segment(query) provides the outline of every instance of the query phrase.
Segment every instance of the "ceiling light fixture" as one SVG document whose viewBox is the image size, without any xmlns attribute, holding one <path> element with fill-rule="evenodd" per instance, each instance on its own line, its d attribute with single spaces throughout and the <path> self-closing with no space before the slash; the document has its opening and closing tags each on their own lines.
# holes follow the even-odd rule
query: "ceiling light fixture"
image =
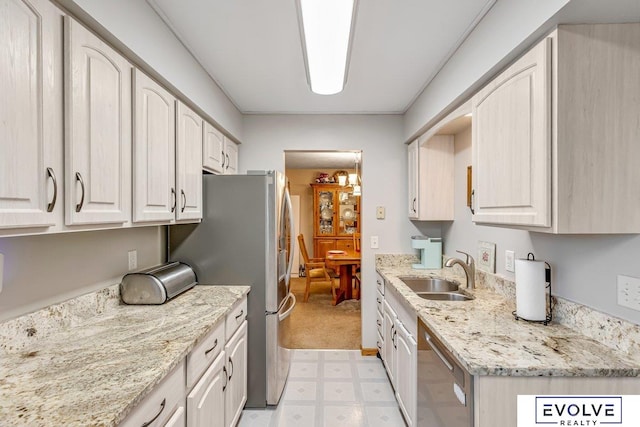
<svg viewBox="0 0 640 427">
<path fill-rule="evenodd" d="M 342 91 L 346 81 L 357 6 L 357 0 L 298 0 L 299 22 L 308 83 L 314 93 L 325 95 L 332 95 Z"/>
</svg>

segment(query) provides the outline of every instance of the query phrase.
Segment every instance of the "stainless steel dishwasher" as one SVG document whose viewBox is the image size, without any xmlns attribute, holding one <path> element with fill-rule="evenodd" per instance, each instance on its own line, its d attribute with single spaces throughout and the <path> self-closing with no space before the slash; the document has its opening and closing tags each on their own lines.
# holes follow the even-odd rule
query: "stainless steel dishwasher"
<svg viewBox="0 0 640 427">
<path fill-rule="evenodd" d="M 435 336 L 431 330 L 418 318 L 418 390 L 417 426 L 434 427 L 470 427 L 474 426 L 473 413 L 473 378 Z"/>
</svg>

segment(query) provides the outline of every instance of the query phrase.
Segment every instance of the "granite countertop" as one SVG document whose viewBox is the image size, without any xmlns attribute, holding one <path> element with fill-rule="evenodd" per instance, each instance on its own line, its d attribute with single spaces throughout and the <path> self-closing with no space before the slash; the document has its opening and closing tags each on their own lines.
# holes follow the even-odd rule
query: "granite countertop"
<svg viewBox="0 0 640 427">
<path fill-rule="evenodd" d="M 216 325 L 249 290 L 247 286 L 197 286 L 162 305 L 148 306 L 131 306 L 117 304 L 101 313 L 74 321 L 69 325 L 51 330 L 42 338 L 32 338 L 23 343 L 19 338 L 9 339 L 6 334 L 7 326 L 0 337 L 0 426 L 42 426 L 46 425 L 83 426 L 115 426 L 125 418 L 132 410 Z M 28 328 L 31 335 L 37 335 L 35 328 Z"/>
<path fill-rule="evenodd" d="M 377 270 L 398 293 L 404 301 L 416 311 L 417 315 L 434 333 L 472 375 L 499 376 L 561 376 L 636 377 L 640 375 L 640 354 L 624 352 L 605 345 L 576 330 L 554 322 L 547 325 L 515 320 L 512 313 L 515 309 L 515 302 L 489 288 L 481 286 L 468 292 L 476 297 L 469 301 L 440 301 L 426 300 L 418 296 L 400 280 L 398 276 L 435 277 L 448 278 L 466 287 L 466 277 L 454 274 L 458 267 L 439 270 L 414 270 L 408 262 L 390 263 L 377 261 Z"/>
</svg>

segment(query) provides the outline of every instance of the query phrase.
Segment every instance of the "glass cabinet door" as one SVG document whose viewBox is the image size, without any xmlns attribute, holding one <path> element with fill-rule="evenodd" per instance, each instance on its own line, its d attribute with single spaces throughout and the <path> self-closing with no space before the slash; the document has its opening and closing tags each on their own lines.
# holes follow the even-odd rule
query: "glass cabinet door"
<svg viewBox="0 0 640 427">
<path fill-rule="evenodd" d="M 359 218 L 359 197 L 354 195 L 352 187 L 344 187 L 346 188 L 337 190 L 337 196 L 339 209 L 338 213 L 339 219 L 339 224 L 337 232 L 338 235 L 352 235 L 358 232 Z"/>
<path fill-rule="evenodd" d="M 334 198 L 334 192 L 330 190 L 325 191 L 319 191 L 318 196 L 318 212 L 316 213 L 318 216 L 318 233 L 321 235 L 335 235 L 335 231 Z"/>
</svg>

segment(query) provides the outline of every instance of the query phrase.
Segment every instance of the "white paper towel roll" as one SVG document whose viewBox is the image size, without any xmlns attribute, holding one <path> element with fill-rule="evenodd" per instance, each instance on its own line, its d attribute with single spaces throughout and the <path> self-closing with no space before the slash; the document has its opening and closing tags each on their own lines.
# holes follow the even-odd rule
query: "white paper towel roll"
<svg viewBox="0 0 640 427">
<path fill-rule="evenodd" d="M 546 263 L 543 261 L 537 261 L 525 259 L 516 259 L 515 264 L 516 294 L 516 315 L 523 319 L 537 321 L 545 321 L 547 316 L 546 299 L 547 301 L 546 292 L 545 269 Z"/>
</svg>

